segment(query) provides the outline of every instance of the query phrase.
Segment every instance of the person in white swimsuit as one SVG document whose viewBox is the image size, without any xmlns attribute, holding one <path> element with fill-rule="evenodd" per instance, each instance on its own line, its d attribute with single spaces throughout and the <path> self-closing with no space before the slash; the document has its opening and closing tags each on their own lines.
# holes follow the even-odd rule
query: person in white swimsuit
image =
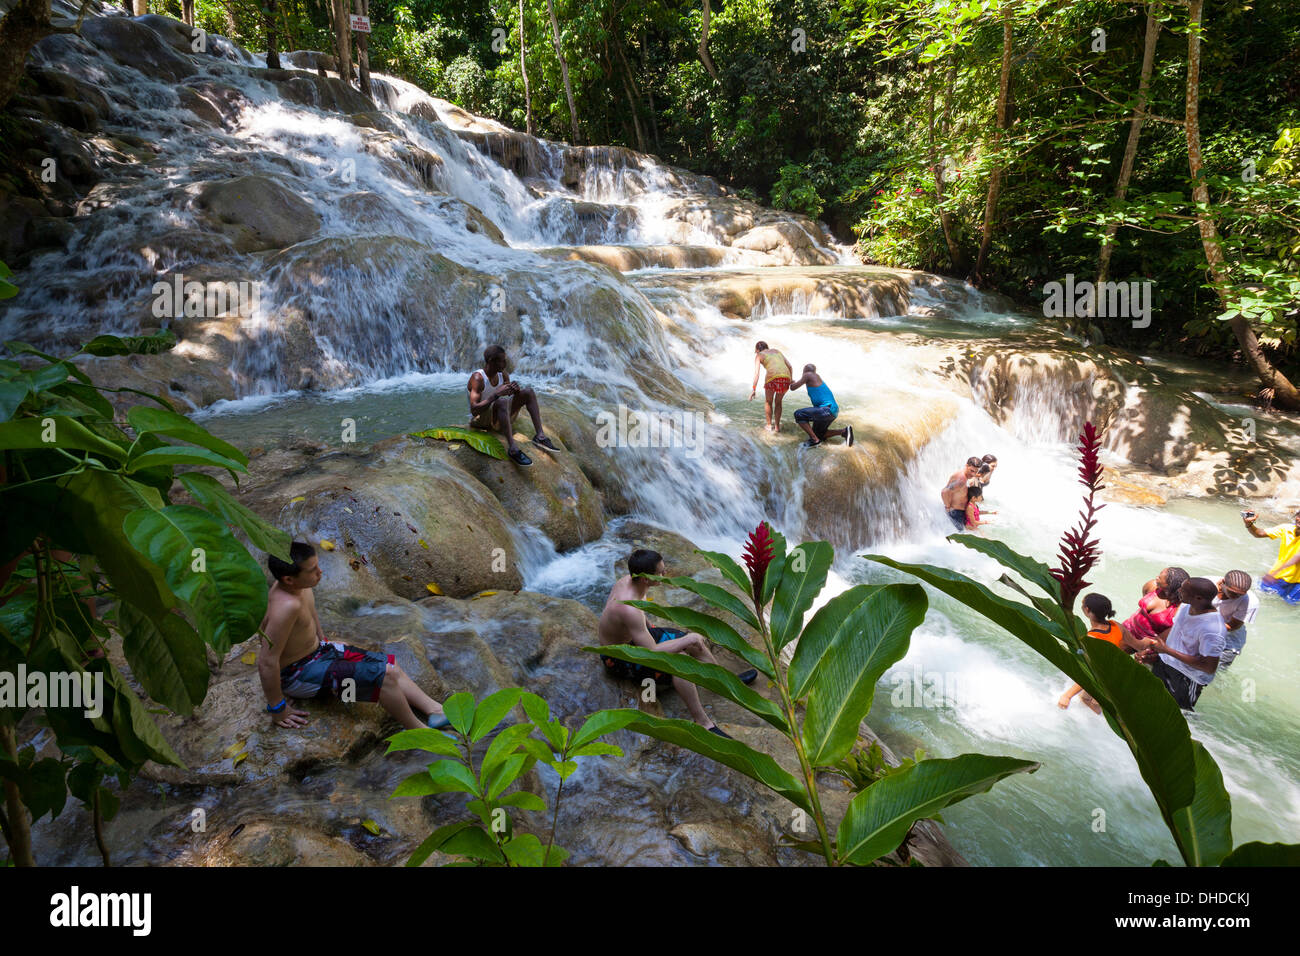
<svg viewBox="0 0 1300 956">
<path fill-rule="evenodd" d="M 517 464 L 524 466 L 533 464 L 531 460 L 519 447 L 514 436 L 513 421 L 522 409 L 528 409 L 535 431 L 533 443 L 539 447 L 553 451 L 559 449 L 545 433 L 535 391 L 510 380 L 506 351 L 503 346 L 493 345 L 484 350 L 484 367 L 471 373 L 467 386 L 467 394 L 470 416 L 469 426 L 481 430 L 497 432 L 506 440 L 509 458 Z"/>
</svg>

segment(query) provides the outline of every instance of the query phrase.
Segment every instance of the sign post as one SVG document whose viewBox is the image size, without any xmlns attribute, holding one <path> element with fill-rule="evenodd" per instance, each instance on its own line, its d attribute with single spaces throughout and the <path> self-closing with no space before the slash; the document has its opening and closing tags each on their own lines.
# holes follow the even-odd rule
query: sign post
<svg viewBox="0 0 1300 956">
<path fill-rule="evenodd" d="M 369 17 L 354 14 L 350 16 L 350 27 L 352 32 L 367 34 L 371 33 L 371 27 Z"/>
</svg>

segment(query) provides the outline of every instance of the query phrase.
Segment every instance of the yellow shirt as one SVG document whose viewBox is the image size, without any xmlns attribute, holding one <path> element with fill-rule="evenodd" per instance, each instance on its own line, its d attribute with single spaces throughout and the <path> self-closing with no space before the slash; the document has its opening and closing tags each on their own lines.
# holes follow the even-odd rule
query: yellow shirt
<svg viewBox="0 0 1300 956">
<path fill-rule="evenodd" d="M 1280 525 L 1267 531 L 1268 538 L 1279 539 L 1280 543 L 1277 562 L 1275 566 L 1290 560 L 1300 553 L 1300 535 L 1297 535 L 1295 525 Z M 1277 575 L 1278 579 L 1289 584 L 1300 583 L 1300 563 L 1286 569 Z"/>
<path fill-rule="evenodd" d="M 790 378 L 792 374 L 792 367 L 779 352 L 772 350 L 759 353 L 759 361 L 766 371 L 765 382 L 774 378 Z"/>
</svg>

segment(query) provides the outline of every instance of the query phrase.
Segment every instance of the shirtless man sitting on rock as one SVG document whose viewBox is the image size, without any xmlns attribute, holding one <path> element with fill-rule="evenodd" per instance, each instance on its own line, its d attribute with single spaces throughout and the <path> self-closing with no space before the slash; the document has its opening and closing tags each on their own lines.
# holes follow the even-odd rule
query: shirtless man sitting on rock
<svg viewBox="0 0 1300 956">
<path fill-rule="evenodd" d="M 340 643 L 326 641 L 315 606 L 313 589 L 323 577 L 313 546 L 296 540 L 290 547 L 291 564 L 269 554 L 267 563 L 275 579 L 269 590 L 267 614 L 260 627 L 264 635 L 258 655 L 258 672 L 274 724 L 284 728 L 305 727 L 309 713 L 287 707 L 287 698 L 304 699 L 349 696 L 351 700 L 377 702 L 407 729 L 425 727 L 441 728 L 450 724 L 440 705 L 422 691 L 395 662 L 393 655 L 368 651 Z M 415 709 L 428 715 L 427 722 L 416 715 Z"/>
<path fill-rule="evenodd" d="M 471 427 L 479 430 L 499 432 L 507 444 L 508 457 L 518 465 L 529 466 L 533 462 L 519 447 L 514 436 L 513 421 L 524 407 L 528 409 L 535 431 L 533 442 L 536 446 L 552 451 L 558 451 L 557 447 L 546 434 L 541 419 L 538 401 L 534 390 L 511 381 L 508 370 L 509 365 L 505 348 L 499 345 L 493 345 L 484 350 L 484 367 L 472 373 L 467 383 Z"/>
<path fill-rule="evenodd" d="M 705 638 L 696 633 L 659 627 L 648 627 L 644 611 L 623 602 L 634 600 L 644 601 L 653 582 L 646 575 L 663 576 L 666 572 L 664 560 L 658 552 L 640 548 L 628 558 L 629 574 L 616 581 L 599 620 L 598 637 L 602 645 L 630 644 L 664 653 L 684 653 L 704 662 L 717 664 Z M 732 739 L 715 724 L 703 708 L 696 685 L 674 676 L 673 687 L 686 703 L 693 720 L 707 730 L 721 737 Z M 648 667 L 602 656 L 604 665 L 613 676 L 637 681 L 661 676 Z M 750 669 L 735 675 L 745 684 L 751 684 L 757 677 L 757 670 Z"/>
</svg>

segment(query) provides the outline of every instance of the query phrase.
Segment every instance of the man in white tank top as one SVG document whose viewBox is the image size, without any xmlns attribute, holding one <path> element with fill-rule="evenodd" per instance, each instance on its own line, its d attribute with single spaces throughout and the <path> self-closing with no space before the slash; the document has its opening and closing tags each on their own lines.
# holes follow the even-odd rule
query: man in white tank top
<svg viewBox="0 0 1300 956">
<path fill-rule="evenodd" d="M 539 447 L 554 451 L 559 449 L 544 432 L 535 391 L 510 380 L 506 351 L 503 346 L 493 345 L 484 350 L 484 367 L 472 373 L 467 384 L 470 419 L 470 427 L 499 433 L 506 441 L 509 459 L 522 466 L 531 465 L 532 461 L 519 447 L 514 437 L 513 420 L 524 407 L 528 409 L 535 431 L 533 443 Z"/>
</svg>

